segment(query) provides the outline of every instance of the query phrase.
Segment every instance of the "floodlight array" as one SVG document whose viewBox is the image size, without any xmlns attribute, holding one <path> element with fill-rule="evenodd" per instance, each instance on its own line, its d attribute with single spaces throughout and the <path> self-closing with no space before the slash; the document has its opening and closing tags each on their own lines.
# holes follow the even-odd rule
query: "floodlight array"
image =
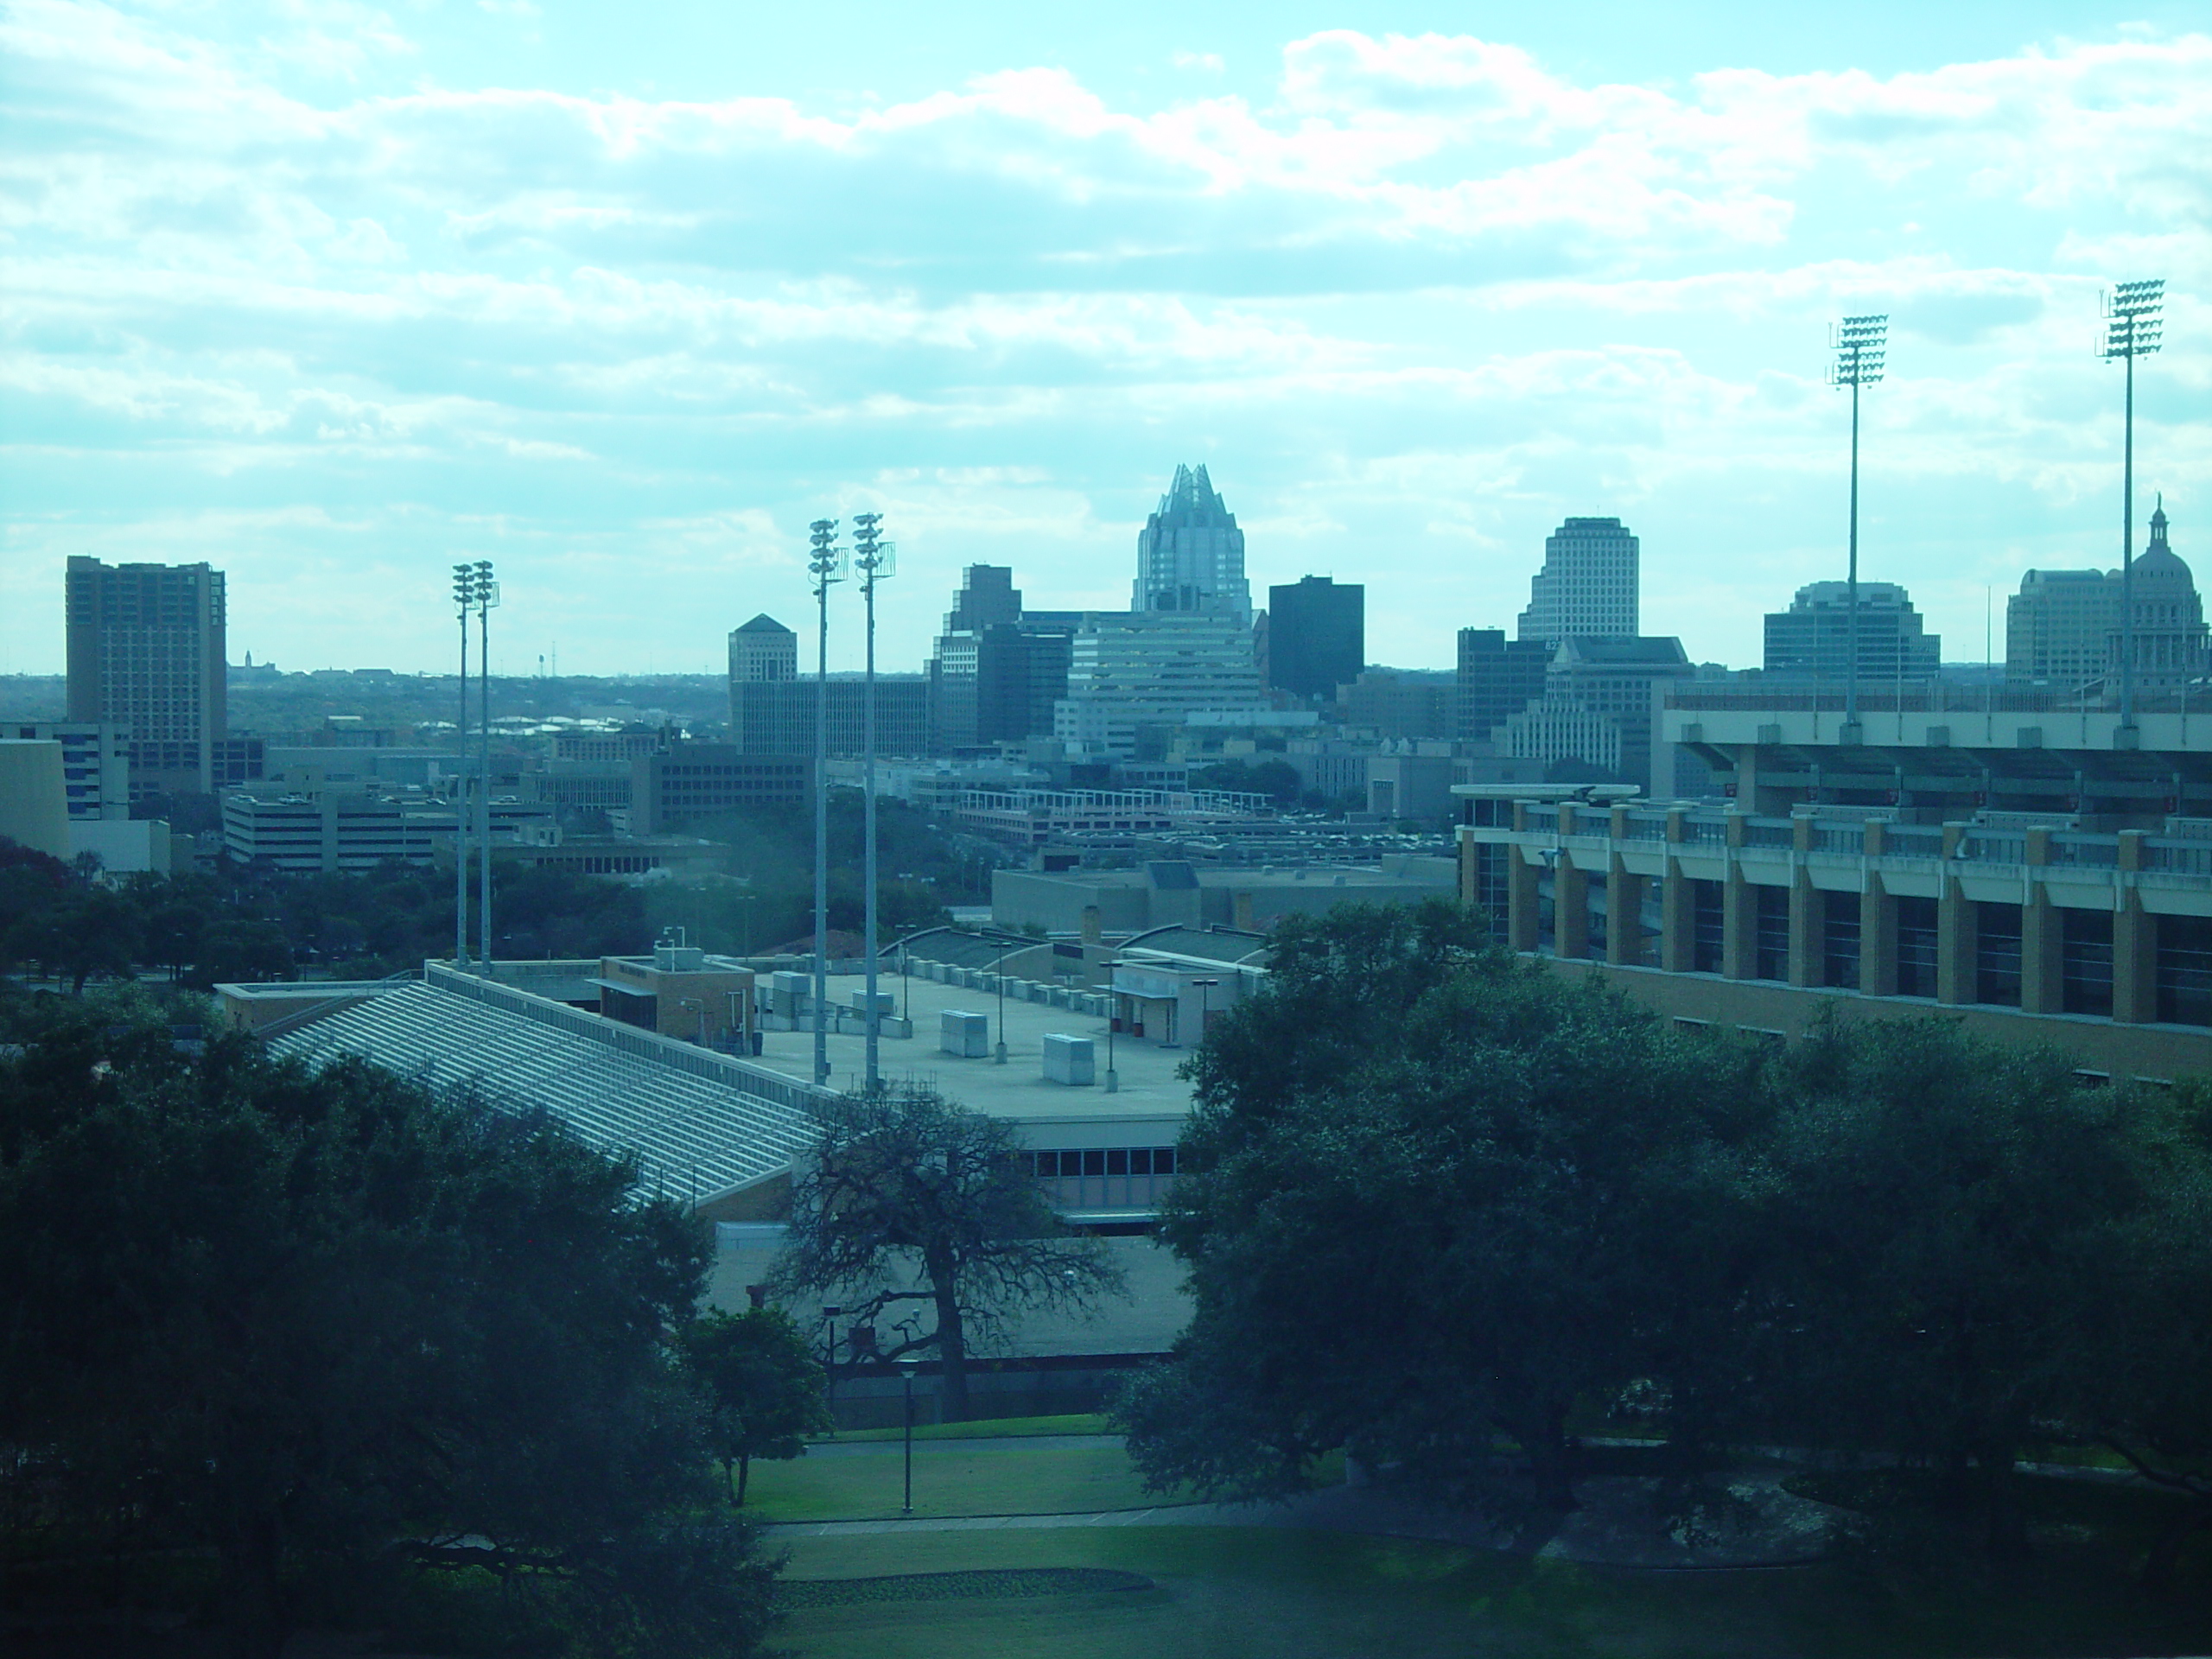
<svg viewBox="0 0 2212 1659">
<path fill-rule="evenodd" d="M 2119 284 L 2105 296 L 2104 311 L 2108 326 L 2100 354 L 2107 359 L 2130 358 L 2156 352 L 2160 346 L 2164 279 L 2151 279 Z"/>
<path fill-rule="evenodd" d="M 1837 356 L 1828 376 L 1830 385 L 1840 386 L 1864 386 L 1877 384 L 1882 379 L 1886 350 L 1887 315 L 1846 317 L 1834 331 L 1833 347 Z"/>
<path fill-rule="evenodd" d="M 844 579 L 847 574 L 847 552 L 837 542 L 838 521 L 831 519 L 812 521 L 810 526 L 810 555 L 807 569 L 816 582 L 815 591 L 818 596 L 830 584 Z"/>
</svg>

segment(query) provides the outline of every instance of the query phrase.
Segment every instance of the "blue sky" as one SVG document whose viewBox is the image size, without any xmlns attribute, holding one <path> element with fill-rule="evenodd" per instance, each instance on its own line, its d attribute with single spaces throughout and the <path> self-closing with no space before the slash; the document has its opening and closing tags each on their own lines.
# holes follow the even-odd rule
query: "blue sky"
<svg viewBox="0 0 2212 1659">
<path fill-rule="evenodd" d="M 1512 626 L 1548 531 L 1567 514 L 1619 514 L 1643 537 L 1644 624 L 1709 660 L 1756 664 L 1761 614 L 1843 565 L 1847 401 L 1821 383 L 1828 323 L 1847 312 L 1892 315 L 1891 373 L 1866 410 L 1863 574 L 1906 583 L 1957 661 L 1982 656 L 1985 617 L 2029 567 L 2117 562 L 2120 376 L 2094 356 L 2100 289 L 2140 275 L 2170 279 L 2167 346 L 2139 380 L 2139 517 L 2163 488 L 2180 553 L 2212 571 L 2212 5 L 1987 5 L 1802 7 L 1121 4 L 1084 21 L 1027 6 L 295 0 L 116 5 L 0 4 L 0 671 L 58 671 L 63 557 L 213 561 L 230 573 L 232 651 L 293 666 L 447 667 L 449 563 L 491 557 L 504 580 L 494 666 L 522 673 L 554 649 L 569 673 L 718 665 L 727 629 L 761 609 L 802 626 L 806 521 L 880 510 L 902 560 L 883 615 L 883 661 L 918 666 L 965 563 L 1009 563 L 1034 605 L 1125 607 L 1138 527 L 1179 461 L 1205 461 L 1245 528 L 1255 588 L 1311 572 L 1366 582 L 1371 659 L 1440 667 L 1461 625 Z M 831 666 L 857 664 L 856 601 L 838 594 Z"/>
</svg>

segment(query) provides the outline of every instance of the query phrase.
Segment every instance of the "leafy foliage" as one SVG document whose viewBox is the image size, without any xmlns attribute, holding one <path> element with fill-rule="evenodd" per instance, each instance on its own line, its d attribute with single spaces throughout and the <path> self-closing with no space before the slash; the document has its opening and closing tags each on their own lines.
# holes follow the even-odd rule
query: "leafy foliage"
<svg viewBox="0 0 2212 1659">
<path fill-rule="evenodd" d="M 755 1458 L 782 1461 L 804 1455 L 805 1436 L 834 1427 L 827 1401 L 826 1373 L 786 1312 L 763 1306 L 737 1315 L 712 1311 L 687 1327 L 683 1344 L 687 1361 L 711 1401 L 713 1448 L 732 1478 L 732 1502 L 737 1507 L 744 1505 L 749 1463 Z"/>
<path fill-rule="evenodd" d="M 394 1546 L 433 1566 L 489 1567 L 516 1591 L 556 1602 L 564 1624 L 601 1651 L 743 1652 L 766 1627 L 769 1574 L 741 1525 L 696 1514 L 711 1485 L 702 1416 L 663 1345 L 663 1330 L 689 1314 L 704 1274 L 704 1241 L 679 1210 L 639 1193 L 633 1169 L 586 1149 L 554 1124 L 439 1099 L 367 1065 L 344 1061 L 317 1073 L 270 1059 L 249 1038 L 218 1037 L 190 1058 L 128 1003 L 34 1007 L 0 1075 L 0 1271 L 17 1290 L 0 1338 L 0 1443 L 48 1461 L 55 1522 L 117 1549 L 200 1546 L 221 1562 L 219 1616 L 243 1654 L 274 1654 L 290 1620 L 289 1576 L 303 1560 L 372 1558 Z"/>
</svg>

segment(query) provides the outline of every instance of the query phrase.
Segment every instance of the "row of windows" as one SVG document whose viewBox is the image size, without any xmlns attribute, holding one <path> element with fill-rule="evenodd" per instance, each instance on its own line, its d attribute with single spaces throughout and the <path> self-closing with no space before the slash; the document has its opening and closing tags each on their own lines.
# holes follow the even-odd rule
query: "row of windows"
<svg viewBox="0 0 2212 1659">
<path fill-rule="evenodd" d="M 1038 1179 L 1069 1179 L 1092 1176 L 1165 1176 L 1175 1174 L 1175 1147 L 1063 1149 L 1022 1153 L 1016 1155 L 1028 1173 Z"/>
</svg>

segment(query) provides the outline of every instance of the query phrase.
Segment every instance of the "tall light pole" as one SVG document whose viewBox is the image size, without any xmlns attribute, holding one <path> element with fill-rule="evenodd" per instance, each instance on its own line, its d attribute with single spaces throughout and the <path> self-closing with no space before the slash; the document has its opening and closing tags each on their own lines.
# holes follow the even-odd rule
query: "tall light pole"
<svg viewBox="0 0 2212 1659">
<path fill-rule="evenodd" d="M 1882 315 L 1846 317 L 1834 331 L 1832 345 L 1836 357 L 1829 372 L 1829 384 L 1852 389 L 1851 453 L 1848 537 L 1846 741 L 1856 741 L 1859 722 L 1858 688 L 1861 626 L 1859 594 L 1859 460 L 1861 389 L 1881 381 L 1885 352 L 1887 317 Z"/>
<path fill-rule="evenodd" d="M 2125 360 L 2122 562 L 2121 691 L 2120 727 L 2124 731 L 2133 728 L 2134 610 L 2133 601 L 2133 406 L 2135 358 L 2158 351 L 2160 342 L 2163 278 L 2120 283 L 2106 296 L 2103 309 L 2107 326 L 2101 353 L 2103 359 Z"/>
<path fill-rule="evenodd" d="M 872 1096 L 879 1090 L 880 1014 L 878 1006 L 878 896 L 875 759 L 875 589 L 878 583 L 895 573 L 895 546 L 880 540 L 880 514 L 869 512 L 856 515 L 854 522 L 855 565 L 860 571 L 866 616 L 866 661 L 863 711 L 864 871 L 865 1030 L 865 1089 Z"/>
<path fill-rule="evenodd" d="M 994 1059 L 995 1064 L 1002 1065 L 1007 1063 L 1007 1051 L 1004 1030 L 1004 1008 L 1005 1003 L 1003 960 L 1013 941 L 1001 939 L 995 960 L 995 979 L 996 986 L 998 1011 L 998 1036 Z"/>
<path fill-rule="evenodd" d="M 456 868 L 456 907 L 455 969 L 465 969 L 468 963 L 467 932 L 468 913 L 467 896 L 470 802 L 467 796 L 466 771 L 468 726 L 468 623 L 474 598 L 474 567 L 465 563 L 453 565 L 453 594 L 459 617 L 460 648 L 460 677 L 459 722 L 456 734 L 459 766 L 455 776 L 454 846 Z"/>
<path fill-rule="evenodd" d="M 827 601 L 830 586 L 844 575 L 844 550 L 836 543 L 837 520 L 822 519 L 810 524 L 810 554 L 808 568 L 818 604 L 817 688 L 815 753 L 816 824 L 815 842 L 815 936 L 813 991 L 814 1081 L 826 1086 L 830 1076 L 826 1039 L 827 953 L 827 889 L 828 836 L 827 825 Z"/>
<path fill-rule="evenodd" d="M 481 765 L 478 813 L 480 834 L 480 971 L 488 977 L 493 973 L 492 849 L 490 785 L 490 702 L 488 638 L 488 612 L 500 603 L 499 586 L 493 577 L 493 566 L 490 561 L 478 561 L 475 566 L 477 608 L 480 625 L 480 683 L 481 690 Z"/>
</svg>

